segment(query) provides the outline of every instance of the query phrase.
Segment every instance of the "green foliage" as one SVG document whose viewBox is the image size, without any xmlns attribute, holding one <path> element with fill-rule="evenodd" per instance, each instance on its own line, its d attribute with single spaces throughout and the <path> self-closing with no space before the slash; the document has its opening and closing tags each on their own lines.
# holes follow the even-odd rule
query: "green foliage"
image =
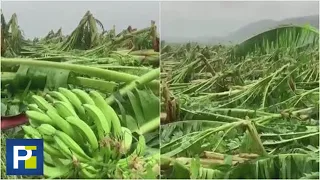
<svg viewBox="0 0 320 180">
<path fill-rule="evenodd" d="M 311 26 L 308 25 L 304 26 L 283 26 L 264 32 L 253 37 L 243 42 L 235 47 L 233 51 L 233 56 L 237 57 L 241 57 L 245 56 L 250 53 L 257 53 L 267 54 L 275 50 L 285 50 L 290 49 L 294 51 L 300 48 L 310 46 L 314 46 L 318 45 L 319 39 L 319 33 L 317 29 Z"/>
<path fill-rule="evenodd" d="M 159 109 L 159 97 L 155 96 L 153 92 L 149 90 L 140 90 L 136 89 L 132 92 L 128 92 L 128 97 L 124 98 L 118 94 L 116 97 L 116 103 L 114 104 L 114 108 L 121 112 L 121 124 L 135 132 L 141 133 L 146 136 L 147 143 L 152 145 L 151 147 L 155 148 L 159 148 L 159 131 L 158 127 L 157 122 L 159 122 L 159 116 L 160 116 L 158 111 L 154 111 L 155 109 Z M 154 122 L 157 124 L 154 126 L 150 125 Z"/>
<path fill-rule="evenodd" d="M 161 125 L 161 153 L 163 157 L 171 158 L 171 163 L 164 164 L 163 178 L 177 178 L 168 172 L 177 169 L 176 163 L 180 163 L 179 170 L 185 174 L 184 178 L 219 179 L 285 179 L 316 178 L 319 166 L 318 154 L 319 144 L 319 54 L 319 33 L 311 27 L 283 26 L 257 35 L 234 47 L 214 46 L 201 46 L 190 43 L 178 46 L 162 46 L 163 51 L 161 55 L 162 79 L 169 88 L 169 99 L 174 99 L 177 105 L 163 101 L 162 112 L 169 114 L 168 109 L 177 109 L 178 116 L 173 116 L 172 122 L 166 122 Z M 209 157 L 208 152 L 217 154 Z M 175 172 L 178 178 L 180 172 Z"/>
</svg>

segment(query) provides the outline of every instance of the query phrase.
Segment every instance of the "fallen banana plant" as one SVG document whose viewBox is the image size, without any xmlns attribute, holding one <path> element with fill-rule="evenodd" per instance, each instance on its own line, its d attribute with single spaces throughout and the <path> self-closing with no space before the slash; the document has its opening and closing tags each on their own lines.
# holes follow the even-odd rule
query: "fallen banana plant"
<svg viewBox="0 0 320 180">
<path fill-rule="evenodd" d="M 272 29 L 254 36 L 239 44 L 227 46 L 219 45 L 202 45 L 194 43 L 180 44 L 166 44 L 161 50 L 161 92 L 162 96 L 161 109 L 161 178 L 166 179 L 294 179 L 319 179 L 319 79 L 319 32 L 309 26 L 299 26 L 289 25 Z M 254 158 L 246 157 L 240 157 L 240 154 L 254 155 Z"/>
<path fill-rule="evenodd" d="M 69 64 L 53 62 L 35 60 L 29 59 L 7 58 L 2 58 L 0 62 L 4 65 L 26 65 L 31 66 L 48 67 L 55 68 L 64 69 L 83 74 L 95 77 L 98 77 L 107 80 L 119 82 L 129 83 L 134 80 L 135 80 L 139 77 L 137 76 L 110 70 L 93 67 L 84 66 L 84 65 Z M 158 87 L 159 89 L 159 82 L 155 80 L 154 82 L 148 83 L 154 87 Z"/>
</svg>

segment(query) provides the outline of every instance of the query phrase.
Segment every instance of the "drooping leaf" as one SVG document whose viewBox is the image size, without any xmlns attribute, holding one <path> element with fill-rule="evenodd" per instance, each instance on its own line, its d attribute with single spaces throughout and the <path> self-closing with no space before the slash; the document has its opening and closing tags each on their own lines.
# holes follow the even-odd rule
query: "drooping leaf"
<svg viewBox="0 0 320 180">
<path fill-rule="evenodd" d="M 262 33 L 255 36 L 247 40 L 236 46 L 232 53 L 234 57 L 241 57 L 245 56 L 250 53 L 257 51 L 263 54 L 268 53 L 273 49 L 286 48 L 292 48 L 290 47 L 296 48 L 306 46 L 310 44 L 313 45 L 318 45 L 319 36 L 319 32 L 314 28 L 310 26 L 282 26 Z"/>
</svg>

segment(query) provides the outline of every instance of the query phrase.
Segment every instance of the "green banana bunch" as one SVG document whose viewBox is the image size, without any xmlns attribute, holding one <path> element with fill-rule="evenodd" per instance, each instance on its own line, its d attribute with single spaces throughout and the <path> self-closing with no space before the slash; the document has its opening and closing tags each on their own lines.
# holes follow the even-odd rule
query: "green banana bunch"
<svg viewBox="0 0 320 180">
<path fill-rule="evenodd" d="M 21 126 L 25 134 L 24 138 L 42 138 L 44 141 L 44 151 L 45 155 L 44 168 L 44 176 L 51 178 L 116 178 L 114 177 L 106 177 L 115 172 L 115 167 L 122 167 L 119 169 L 130 169 L 125 157 L 143 157 L 146 147 L 144 135 L 140 135 L 135 150 L 132 146 L 134 140 L 131 130 L 125 127 L 122 127 L 117 114 L 110 105 L 108 105 L 102 95 L 96 91 L 91 91 L 88 93 L 79 89 L 70 90 L 65 88 L 59 88 L 58 91 L 52 91 L 45 95 L 46 98 L 36 95 L 32 96 L 33 102 L 29 104 L 26 113 L 30 121 L 30 125 Z"/>
</svg>

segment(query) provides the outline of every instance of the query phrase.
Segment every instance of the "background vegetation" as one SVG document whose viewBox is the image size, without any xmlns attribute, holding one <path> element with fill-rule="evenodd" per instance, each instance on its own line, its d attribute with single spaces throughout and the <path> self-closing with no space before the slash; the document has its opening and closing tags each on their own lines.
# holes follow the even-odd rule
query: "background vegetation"
<svg viewBox="0 0 320 180">
<path fill-rule="evenodd" d="M 161 116 L 161 178 L 182 178 L 221 179 L 225 178 L 238 179 L 242 178 L 257 179 L 319 179 L 319 173 L 319 31 L 310 26 L 299 26 L 287 25 L 263 32 L 235 46 L 201 46 L 194 43 L 190 43 L 179 45 L 170 45 L 162 44 L 161 55 L 162 111 Z"/>
</svg>

